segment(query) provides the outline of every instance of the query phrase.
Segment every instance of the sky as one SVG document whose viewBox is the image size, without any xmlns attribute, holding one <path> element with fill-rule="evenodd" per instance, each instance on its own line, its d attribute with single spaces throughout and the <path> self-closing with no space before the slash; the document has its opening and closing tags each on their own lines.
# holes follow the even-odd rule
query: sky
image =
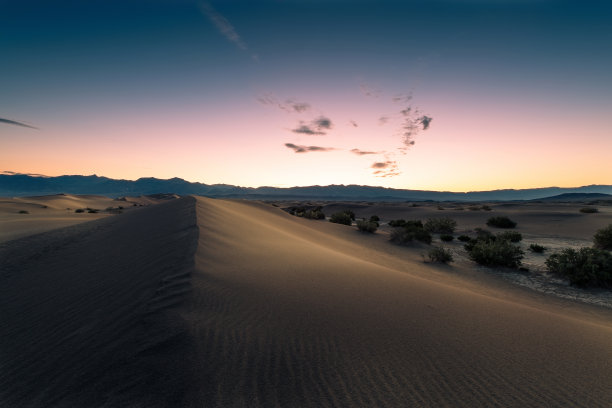
<svg viewBox="0 0 612 408">
<path fill-rule="evenodd" d="M 206 0 L 92 0 L 84 1 L 0 0 L 0 170 L 44 175 L 89 174 L 125 179 L 176 177 L 209 184 L 223 183 L 244 186 L 290 186 L 354 184 L 428 190 L 465 191 L 556 186 L 565 187 L 612 183 L 612 2 L 549 0 Z"/>
</svg>

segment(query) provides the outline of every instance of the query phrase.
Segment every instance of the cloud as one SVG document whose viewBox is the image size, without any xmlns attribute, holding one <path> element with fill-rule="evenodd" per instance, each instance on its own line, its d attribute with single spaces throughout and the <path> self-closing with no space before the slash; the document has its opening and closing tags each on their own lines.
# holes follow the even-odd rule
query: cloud
<svg viewBox="0 0 612 408">
<path fill-rule="evenodd" d="M 311 109 L 311 104 L 304 102 L 299 102 L 292 99 L 289 99 L 284 102 L 280 101 L 271 94 L 265 94 L 265 95 L 257 97 L 257 101 L 264 105 L 269 105 L 278 107 L 280 109 L 289 113 L 302 113 L 307 111 Z"/>
<path fill-rule="evenodd" d="M 360 90 L 363 95 L 367 97 L 379 98 L 382 93 L 383 92 L 379 89 L 373 88 L 368 85 L 369 84 L 363 83 L 361 84 L 360 85 Z"/>
<path fill-rule="evenodd" d="M 370 167 L 375 170 L 373 173 L 376 177 L 391 177 L 396 176 L 402 174 L 397 170 L 399 170 L 399 166 L 397 162 L 392 160 L 387 160 L 383 162 L 374 162 Z"/>
<path fill-rule="evenodd" d="M 301 120 L 299 124 L 296 128 L 292 129 L 294 133 L 310 135 L 327 135 L 326 130 L 330 130 L 333 126 L 332 122 L 328 117 L 321 116 L 313 120 L 308 124 Z"/>
<path fill-rule="evenodd" d="M 354 120 L 350 120 L 349 123 L 354 127 L 358 127 L 358 125 Z"/>
<path fill-rule="evenodd" d="M 240 49 L 244 51 L 248 51 L 248 48 L 246 44 L 229 21 L 222 15 L 214 9 L 210 3 L 206 2 L 203 2 L 199 4 L 201 10 L 217 28 L 222 35 L 226 37 L 229 41 L 233 43 Z M 259 59 L 256 54 L 251 54 L 252 58 L 255 60 Z"/>
<path fill-rule="evenodd" d="M 428 129 L 433 118 L 432 118 L 425 115 L 418 119 L 423 126 L 423 130 L 427 130 Z"/>
<path fill-rule="evenodd" d="M 376 162 L 371 165 L 371 168 L 378 169 L 385 169 L 392 165 L 392 164 L 396 162 L 390 161 L 387 161 L 383 162 Z"/>
<path fill-rule="evenodd" d="M 385 124 L 389 121 L 389 117 L 382 115 L 384 116 L 380 116 L 378 120 L 378 124 L 381 126 Z"/>
<path fill-rule="evenodd" d="M 28 125 L 24 123 L 7 119 L 1 118 L 0 119 L 0 123 L 2 123 L 12 125 L 29 128 L 34 129 L 39 129 L 33 126 L 29 125 Z"/>
<path fill-rule="evenodd" d="M 312 146 L 298 145 L 291 143 L 285 143 L 285 146 L 290 149 L 294 150 L 295 153 L 321 152 L 326 152 L 336 150 L 335 148 L 328 147 Z"/>
<path fill-rule="evenodd" d="M 350 150 L 353 154 L 360 155 L 368 155 L 381 154 L 384 152 L 369 151 L 365 151 L 355 148 Z"/>
</svg>

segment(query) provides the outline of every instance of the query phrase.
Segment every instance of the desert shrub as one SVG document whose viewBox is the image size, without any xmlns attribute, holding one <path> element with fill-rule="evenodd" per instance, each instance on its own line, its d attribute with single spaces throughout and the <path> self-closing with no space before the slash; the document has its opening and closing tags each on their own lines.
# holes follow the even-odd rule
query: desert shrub
<svg viewBox="0 0 612 408">
<path fill-rule="evenodd" d="M 545 247 L 538 244 L 531 244 L 529 247 L 532 252 L 539 253 L 543 253 L 546 249 Z"/>
<path fill-rule="evenodd" d="M 98 213 L 99 211 L 98 209 L 88 208 L 87 207 L 87 212 L 90 213 Z"/>
<path fill-rule="evenodd" d="M 481 207 L 474 205 L 470 206 L 467 208 L 471 211 L 478 211 L 482 208 Z"/>
<path fill-rule="evenodd" d="M 394 227 L 402 227 L 406 225 L 406 220 L 402 219 L 397 219 L 399 220 L 390 220 L 388 223 L 389 226 Z"/>
<path fill-rule="evenodd" d="M 594 207 L 585 207 L 578 210 L 582 213 L 597 213 L 598 211 L 598 209 Z"/>
<path fill-rule="evenodd" d="M 332 214 L 329 220 L 331 222 L 346 225 L 351 225 L 352 223 L 351 216 L 345 212 L 341 211 L 343 212 L 339 212 Z"/>
<path fill-rule="evenodd" d="M 439 205 L 437 207 L 438 210 L 444 210 L 445 208 L 443 206 Z"/>
<path fill-rule="evenodd" d="M 445 264 L 453 261 L 453 257 L 451 251 L 442 247 L 436 247 L 431 248 L 428 252 L 428 256 L 431 262 L 445 263 Z"/>
<path fill-rule="evenodd" d="M 506 240 L 483 240 L 475 240 L 472 247 L 468 252 L 471 259 L 479 264 L 487 266 L 504 266 L 514 268 L 519 267 L 523 256 L 523 251 L 517 246 Z"/>
<path fill-rule="evenodd" d="M 450 218 L 444 217 L 442 218 L 431 218 L 426 221 L 423 227 L 427 232 L 434 233 L 451 234 L 456 230 L 457 222 Z"/>
<path fill-rule="evenodd" d="M 325 219 L 325 215 L 322 211 L 322 207 L 316 207 L 316 208 L 309 210 L 305 211 L 303 215 L 304 218 L 311 219 L 317 219 L 317 220 L 321 219 Z"/>
<path fill-rule="evenodd" d="M 359 231 L 364 232 L 374 233 L 377 229 L 379 225 L 377 222 L 373 221 L 368 221 L 364 219 L 365 220 L 357 220 L 356 223 L 357 227 Z"/>
<path fill-rule="evenodd" d="M 350 210 L 346 210 L 348 209 L 342 211 L 349 216 L 352 221 L 356 220 L 354 212 Z"/>
<path fill-rule="evenodd" d="M 612 254 L 604 250 L 596 248 L 585 248 L 577 250 L 571 249 L 565 249 L 560 253 L 551 255 L 546 261 L 546 265 L 551 272 L 569 280 L 570 284 L 582 287 L 589 286 L 612 287 Z"/>
<path fill-rule="evenodd" d="M 490 211 L 492 210 L 490 206 L 486 205 L 482 205 L 482 210 L 486 211 Z"/>
<path fill-rule="evenodd" d="M 83 209 L 77 209 L 76 208 L 75 213 L 83 213 L 86 211 Z"/>
<path fill-rule="evenodd" d="M 416 240 L 428 244 L 432 243 L 432 237 L 430 233 L 423 229 L 424 228 L 413 224 L 414 225 L 407 225 L 403 227 L 397 228 L 394 229 L 391 234 L 390 239 L 392 242 L 404 245 L 408 244 Z"/>
<path fill-rule="evenodd" d="M 407 221 L 403 219 L 400 219 L 396 220 L 392 220 L 388 222 L 388 225 L 392 227 L 406 227 L 410 226 L 418 228 L 423 228 L 423 223 L 419 220 L 409 220 Z"/>
<path fill-rule="evenodd" d="M 474 232 L 475 231 L 477 235 L 477 239 L 495 239 L 495 237 L 490 231 L 480 228 L 475 228 Z"/>
<path fill-rule="evenodd" d="M 457 237 L 458 240 L 462 242 L 466 242 L 470 241 L 471 238 L 469 236 L 465 235 L 461 235 Z"/>
<path fill-rule="evenodd" d="M 519 233 L 514 231 L 507 231 L 497 234 L 496 237 L 497 239 L 501 239 L 509 241 L 515 243 L 520 242 L 522 239 L 522 234 Z"/>
<path fill-rule="evenodd" d="M 496 216 L 498 217 L 493 217 L 489 218 L 486 224 L 489 226 L 500 228 L 512 228 L 516 227 L 517 223 L 509 219 L 508 217 L 504 216 Z"/>
<path fill-rule="evenodd" d="M 380 217 L 379 217 L 376 215 L 372 215 L 369 220 L 369 221 L 374 222 L 378 222 L 376 223 L 380 222 Z"/>
<path fill-rule="evenodd" d="M 440 240 L 446 242 L 448 242 L 453 241 L 454 237 L 453 235 L 449 234 L 441 234 L 440 236 Z"/>
<path fill-rule="evenodd" d="M 19 212 L 17 213 L 22 214 L 29 214 L 29 211 L 25 210 L 19 210 Z"/>
<path fill-rule="evenodd" d="M 594 236 L 594 245 L 596 248 L 608 250 L 612 250 L 612 223 L 606 227 L 598 230 Z"/>
</svg>

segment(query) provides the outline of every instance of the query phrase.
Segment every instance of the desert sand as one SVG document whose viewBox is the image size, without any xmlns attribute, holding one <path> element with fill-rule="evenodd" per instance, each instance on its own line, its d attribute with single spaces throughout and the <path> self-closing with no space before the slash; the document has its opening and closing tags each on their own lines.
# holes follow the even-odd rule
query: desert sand
<svg viewBox="0 0 612 408">
<path fill-rule="evenodd" d="M 503 407 L 547 406 L 608 407 L 612 398 L 612 309 L 562 299 L 517 287 L 461 262 L 450 267 L 424 263 L 418 249 L 395 246 L 387 241 L 384 230 L 374 235 L 359 234 L 355 228 L 294 217 L 276 207 L 262 203 L 187 197 L 145 208 L 0 243 L 0 405 L 15 407 L 328 407 L 358 406 Z M 579 239 L 589 240 L 591 228 L 610 219 L 607 211 L 575 220 Z M 515 215 L 526 235 L 543 227 L 537 224 L 549 211 L 534 207 L 534 214 Z M 478 225 L 492 213 L 453 210 L 463 229 Z M 397 214 L 367 205 L 363 209 L 388 218 L 422 218 L 417 207 L 413 216 L 400 207 Z M 573 236 L 571 227 L 551 227 L 553 236 Z M 496 215 L 513 208 L 493 208 Z M 550 224 L 561 225 L 553 213 Z"/>
</svg>

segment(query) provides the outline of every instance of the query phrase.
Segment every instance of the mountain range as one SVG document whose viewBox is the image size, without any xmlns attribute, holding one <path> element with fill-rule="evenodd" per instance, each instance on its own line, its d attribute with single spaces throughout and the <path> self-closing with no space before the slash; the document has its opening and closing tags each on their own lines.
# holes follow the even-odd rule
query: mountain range
<svg viewBox="0 0 612 408">
<path fill-rule="evenodd" d="M 335 185 L 280 188 L 276 187 L 245 187 L 223 184 L 205 184 L 197 182 L 189 182 L 180 178 L 163 179 L 151 178 L 140 178 L 136 180 L 115 179 L 97 176 L 67 175 L 53 177 L 5 172 L 0 177 L 0 196 L 28 196 L 64 193 L 71 194 L 92 194 L 113 197 L 146 195 L 160 193 L 172 193 L 180 195 L 192 194 L 220 198 L 230 198 L 292 200 L 400 201 L 503 201 L 548 199 L 561 194 L 560 201 L 570 197 L 562 195 L 580 194 L 585 199 L 612 199 L 612 185 L 593 185 L 571 188 L 552 187 L 525 189 L 510 189 L 486 191 L 454 192 L 399 189 L 358 185 Z"/>
</svg>

